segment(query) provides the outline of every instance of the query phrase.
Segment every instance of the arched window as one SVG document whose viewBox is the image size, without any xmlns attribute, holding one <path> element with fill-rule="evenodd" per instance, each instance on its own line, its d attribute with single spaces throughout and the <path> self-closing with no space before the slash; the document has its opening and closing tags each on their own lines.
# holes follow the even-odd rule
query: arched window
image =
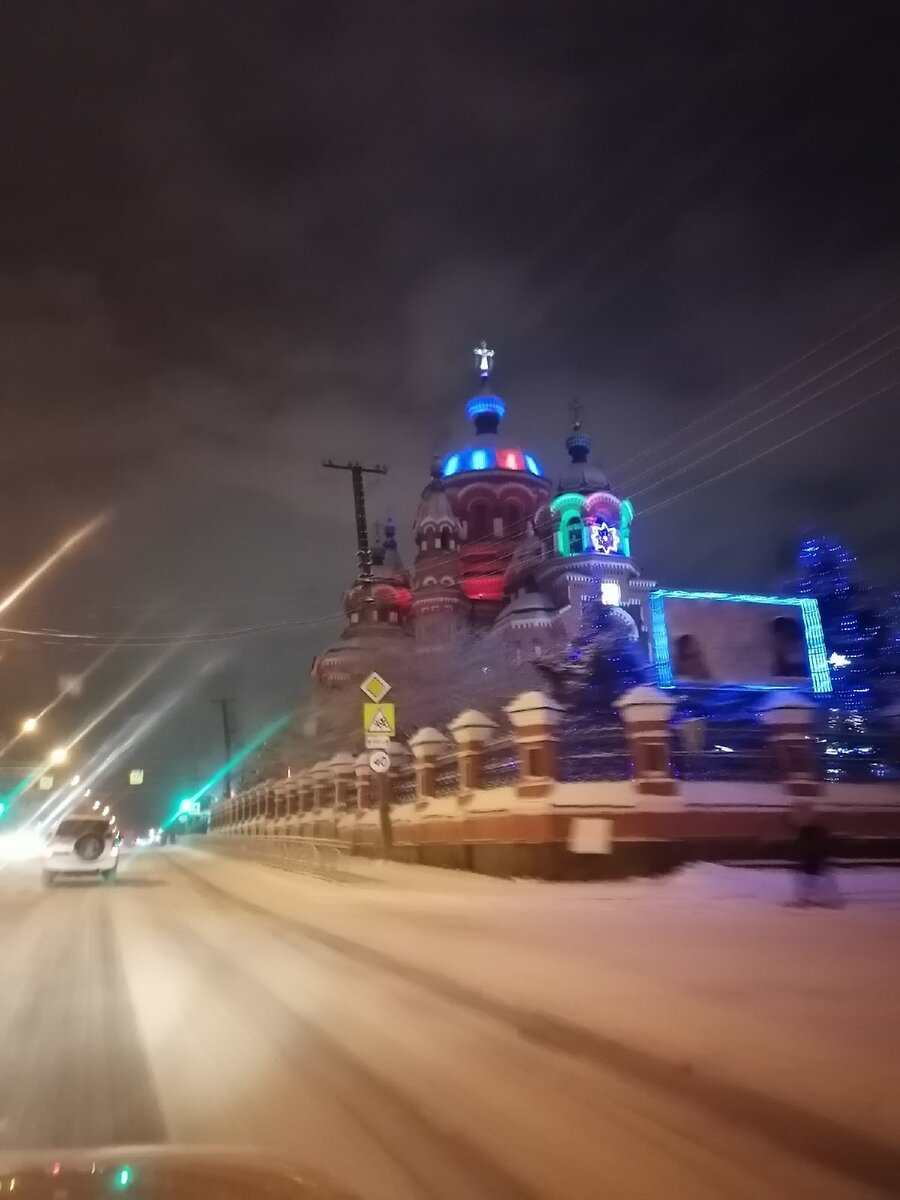
<svg viewBox="0 0 900 1200">
<path fill-rule="evenodd" d="M 574 514 L 565 522 L 563 544 L 568 555 L 581 555 L 584 551 L 584 528 L 581 516 Z"/>
<path fill-rule="evenodd" d="M 445 528 L 441 530 L 440 539 L 440 548 L 445 551 L 450 548 L 450 542 L 449 531 Z"/>
<path fill-rule="evenodd" d="M 488 537 L 492 532 L 490 515 L 487 503 L 483 501 L 475 501 L 469 510 L 468 525 L 468 539 L 471 541 L 476 539 Z"/>
</svg>

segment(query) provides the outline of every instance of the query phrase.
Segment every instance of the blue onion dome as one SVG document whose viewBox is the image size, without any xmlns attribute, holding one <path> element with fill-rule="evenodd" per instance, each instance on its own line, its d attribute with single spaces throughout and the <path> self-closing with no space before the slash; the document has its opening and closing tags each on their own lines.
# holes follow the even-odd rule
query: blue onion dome
<svg viewBox="0 0 900 1200">
<path fill-rule="evenodd" d="M 591 437 L 581 429 L 580 421 L 576 418 L 572 431 L 564 442 L 570 457 L 571 463 L 561 477 L 558 487 L 558 494 L 570 492 L 589 494 L 599 491 L 610 491 L 609 479 L 601 468 L 588 462 L 591 446 Z"/>
<path fill-rule="evenodd" d="M 544 472 L 534 456 L 520 448 L 505 441 L 500 433 L 500 424 L 506 412 L 505 402 L 490 386 L 493 369 L 494 352 L 483 342 L 475 350 L 482 386 L 480 392 L 466 403 L 466 416 L 473 422 L 476 436 L 472 443 L 446 456 L 440 466 L 444 478 L 475 471 L 511 471 L 542 477 Z"/>
</svg>

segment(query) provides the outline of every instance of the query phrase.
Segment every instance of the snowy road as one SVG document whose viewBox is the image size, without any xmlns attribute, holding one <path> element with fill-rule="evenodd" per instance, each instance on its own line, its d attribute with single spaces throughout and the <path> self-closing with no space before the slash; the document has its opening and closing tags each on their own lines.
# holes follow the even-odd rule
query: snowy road
<svg viewBox="0 0 900 1200">
<path fill-rule="evenodd" d="M 782 912 L 763 898 L 638 884 L 631 891 L 516 884 L 398 868 L 342 885 L 322 882 L 180 848 L 137 854 L 125 862 L 116 888 L 77 884 L 42 891 L 33 863 L 0 871 L 0 1150 L 164 1142 L 254 1146 L 317 1167 L 366 1198 L 681 1197 L 703 1200 L 766 1195 L 823 1200 L 892 1195 L 899 1161 L 893 1076 L 897 1046 L 891 951 L 900 915 L 889 899 L 835 914 Z"/>
</svg>

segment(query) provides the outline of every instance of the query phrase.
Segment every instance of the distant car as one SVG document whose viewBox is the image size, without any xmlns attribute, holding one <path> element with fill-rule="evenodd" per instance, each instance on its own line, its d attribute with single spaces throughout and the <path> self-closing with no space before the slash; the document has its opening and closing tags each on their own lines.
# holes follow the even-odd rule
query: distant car
<svg viewBox="0 0 900 1200">
<path fill-rule="evenodd" d="M 110 881 L 115 881 L 118 864 L 119 848 L 117 831 L 102 819 L 92 816 L 71 815 L 62 819 L 51 834 L 44 850 L 43 882 L 51 886 L 59 875 L 90 875 Z"/>
</svg>

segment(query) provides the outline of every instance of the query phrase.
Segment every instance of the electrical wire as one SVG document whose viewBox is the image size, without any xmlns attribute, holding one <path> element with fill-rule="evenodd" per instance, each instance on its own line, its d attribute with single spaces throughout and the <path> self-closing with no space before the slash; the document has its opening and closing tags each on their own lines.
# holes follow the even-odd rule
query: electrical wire
<svg viewBox="0 0 900 1200">
<path fill-rule="evenodd" d="M 760 405 L 722 427 L 663 460 L 629 478 L 622 486 L 627 491 L 634 488 L 637 483 L 644 483 L 647 476 L 684 456 L 695 452 L 699 448 L 718 438 L 728 431 L 742 424 L 807 387 L 814 382 L 900 331 L 900 323 L 848 355 L 824 368 L 815 375 Z M 786 415 L 809 400 L 817 397 L 851 377 L 852 373 L 814 395 L 786 409 L 782 415 Z M 888 354 L 884 354 L 863 365 L 862 370 L 880 361 Z"/>
<path fill-rule="evenodd" d="M 900 350 L 900 346 L 895 346 L 809 396 L 803 398 L 779 412 L 730 439 L 721 445 L 714 447 L 691 462 L 651 482 L 634 492 L 633 496 L 639 496 L 692 469 L 697 465 L 718 454 L 778 420 L 782 419 L 794 411 L 820 397 L 894 354 Z"/>
<path fill-rule="evenodd" d="M 139 637 L 127 637 L 113 633 L 85 633 L 72 631 L 0 627 L 0 633 L 42 640 L 49 645 L 76 643 L 95 645 L 115 644 L 123 648 L 159 647 L 175 642 L 185 645 L 203 645 L 256 636 L 262 636 L 282 630 L 314 626 L 343 617 L 343 611 L 312 618 L 297 619 L 199 634 L 168 633 L 150 634 Z"/>
<path fill-rule="evenodd" d="M 785 439 L 698 483 L 658 502 L 641 511 L 643 517 L 661 509 L 676 501 L 728 476 L 790 444 L 871 401 L 877 399 L 900 386 L 900 378 L 812 424 Z"/>
<path fill-rule="evenodd" d="M 0 626 L 0 633 L 15 638 L 36 639 L 47 645 L 84 644 L 122 648 L 155 648 L 177 642 L 185 646 L 206 645 L 274 634 L 282 631 L 316 627 L 343 619 L 343 610 L 309 618 L 298 618 L 203 633 L 164 633 L 140 635 L 115 633 L 90 633 L 53 629 L 34 629 Z M 633 494 L 640 495 L 662 484 L 749 436 L 895 353 L 898 348 L 894 347 L 820 390 L 744 432 L 689 464 L 654 481 Z M 644 515 L 727 475 L 832 420 L 890 389 L 894 384 L 852 404 L 785 441 L 644 510 Z M 460 554 L 464 555 L 480 546 L 496 545 L 494 534 L 488 534 L 463 544 L 458 551 L 448 551 L 443 558 L 431 559 L 428 570 L 438 571 L 457 562 Z M 861 353 L 900 328 L 896 327 L 776 398 L 757 408 L 754 412 L 763 411 Z M 504 528 L 504 537 L 510 537 L 527 528 L 533 521 L 532 516 L 525 516 Z M 498 567 L 511 560 L 521 544 L 507 548 L 499 546 L 494 561 Z M 827 345 L 885 308 L 884 304 L 822 345 Z M 752 412 L 702 440 L 709 441 L 748 419 Z M 720 411 L 735 403 L 736 397 L 712 411 Z M 795 365 L 818 351 L 819 347 L 789 365 Z M 788 368 L 783 368 L 768 378 L 774 378 Z M 672 461 L 683 455 L 676 455 L 665 462 Z"/>
<path fill-rule="evenodd" d="M 780 367 L 769 376 L 683 425 L 677 431 L 654 443 L 613 467 L 614 473 L 622 471 L 631 464 L 639 461 L 678 440 L 697 426 L 706 422 L 709 418 L 734 406 L 767 386 L 783 375 L 819 353 L 829 346 L 867 323 L 876 316 L 898 302 L 900 292 L 895 294 L 825 340 L 790 362 Z"/>
</svg>

